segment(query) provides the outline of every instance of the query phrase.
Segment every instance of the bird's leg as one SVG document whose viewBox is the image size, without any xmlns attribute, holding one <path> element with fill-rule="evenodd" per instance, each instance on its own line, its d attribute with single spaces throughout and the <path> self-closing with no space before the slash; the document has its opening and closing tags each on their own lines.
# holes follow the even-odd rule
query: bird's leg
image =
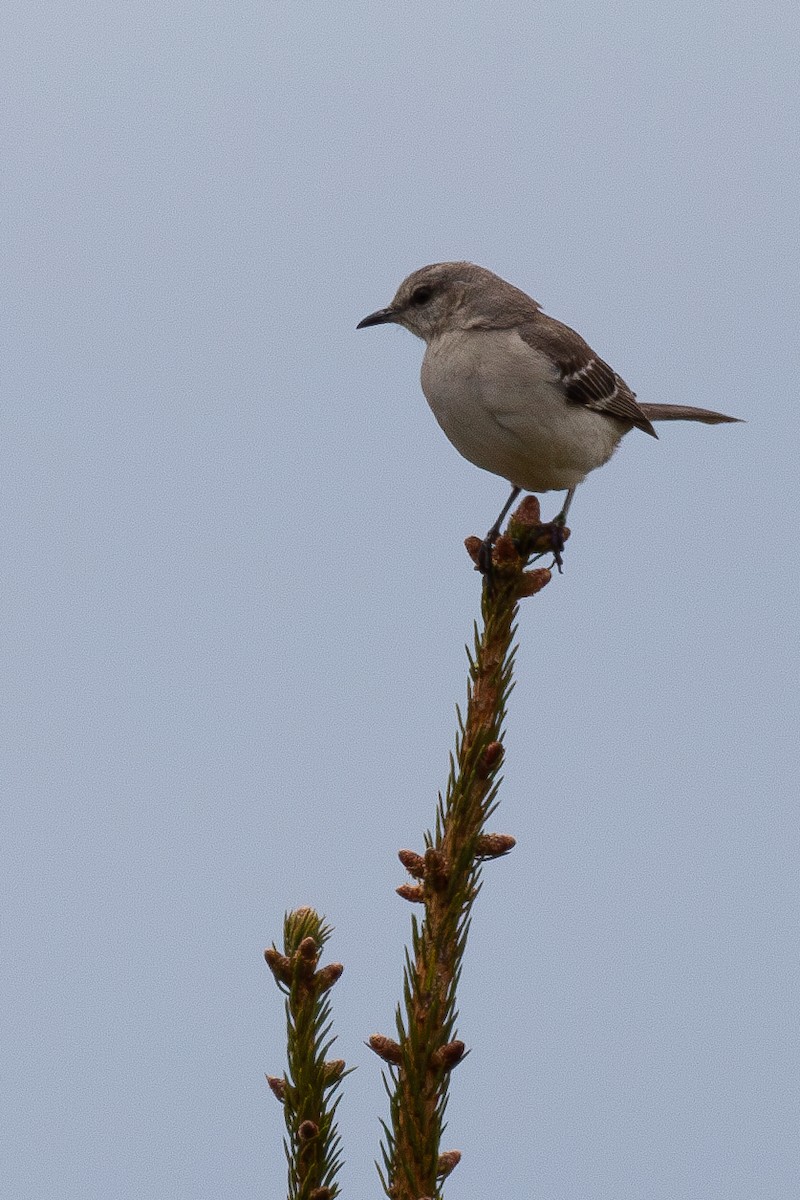
<svg viewBox="0 0 800 1200">
<path fill-rule="evenodd" d="M 490 575 L 492 566 L 492 552 L 494 543 L 500 534 L 502 523 L 510 509 L 522 490 L 516 486 L 512 486 L 511 494 L 495 522 L 488 532 L 483 541 L 478 552 L 478 568 L 485 575 Z"/>
<path fill-rule="evenodd" d="M 559 572 L 562 573 L 562 559 L 561 555 L 564 548 L 563 530 L 565 526 L 568 512 L 575 494 L 575 488 L 571 488 L 567 492 L 563 506 L 551 524 L 552 530 L 552 548 L 554 556 L 554 560 Z"/>
<path fill-rule="evenodd" d="M 572 488 L 567 491 L 564 503 L 561 510 L 552 523 L 563 527 L 566 523 L 566 518 L 574 497 L 576 489 Z"/>
</svg>

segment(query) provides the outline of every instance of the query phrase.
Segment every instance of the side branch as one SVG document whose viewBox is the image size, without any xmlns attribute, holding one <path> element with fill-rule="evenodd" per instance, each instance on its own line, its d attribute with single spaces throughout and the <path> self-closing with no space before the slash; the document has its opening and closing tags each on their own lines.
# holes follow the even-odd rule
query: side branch
<svg viewBox="0 0 800 1200">
<path fill-rule="evenodd" d="M 265 951 L 265 958 L 278 986 L 286 996 L 288 1071 L 284 1077 L 266 1076 L 270 1089 L 284 1107 L 287 1136 L 284 1144 L 288 1163 L 288 1200 L 333 1200 L 339 1193 L 336 1177 L 340 1166 L 339 1139 L 334 1119 L 338 1101 L 334 1096 L 346 1072 L 343 1060 L 326 1060 L 325 1056 L 331 1047 L 329 991 L 342 974 L 343 966 L 333 962 L 318 970 L 319 956 L 332 931 L 312 908 L 302 908 L 287 914 L 284 924 L 284 948 L 282 953 L 274 945 Z"/>
</svg>

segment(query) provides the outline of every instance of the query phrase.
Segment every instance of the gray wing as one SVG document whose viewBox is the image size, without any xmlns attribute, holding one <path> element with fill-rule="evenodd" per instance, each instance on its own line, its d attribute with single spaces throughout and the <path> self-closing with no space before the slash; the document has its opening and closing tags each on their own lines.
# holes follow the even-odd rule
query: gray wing
<svg viewBox="0 0 800 1200">
<path fill-rule="evenodd" d="M 588 345 L 574 330 L 543 313 L 537 313 L 533 319 L 519 327 L 520 337 L 535 349 L 548 355 L 558 371 L 568 401 L 625 421 L 654 437 L 658 436 L 645 411 L 637 402 L 635 395 L 623 380 Z"/>
</svg>

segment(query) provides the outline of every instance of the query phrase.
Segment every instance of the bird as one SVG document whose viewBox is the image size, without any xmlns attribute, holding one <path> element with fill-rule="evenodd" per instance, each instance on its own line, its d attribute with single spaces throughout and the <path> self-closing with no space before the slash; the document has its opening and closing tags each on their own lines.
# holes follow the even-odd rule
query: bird
<svg viewBox="0 0 800 1200">
<path fill-rule="evenodd" d="M 576 490 L 587 474 L 608 462 L 624 435 L 635 428 L 657 439 L 653 421 L 687 420 L 710 424 L 738 422 L 740 418 L 682 404 L 641 403 L 627 384 L 573 329 L 545 313 L 535 299 L 489 270 L 470 262 L 439 262 L 415 270 L 400 285 L 391 303 L 360 320 L 357 329 L 391 323 L 400 325 L 427 343 L 421 370 L 421 387 L 435 418 L 455 448 L 471 463 L 508 481 L 512 493 L 482 543 L 478 564 L 485 574 L 491 571 L 492 549 L 506 515 L 521 492 L 566 491 L 565 500 L 551 527 L 562 530 Z M 562 545 L 556 531 L 553 550 L 560 570 Z"/>
</svg>

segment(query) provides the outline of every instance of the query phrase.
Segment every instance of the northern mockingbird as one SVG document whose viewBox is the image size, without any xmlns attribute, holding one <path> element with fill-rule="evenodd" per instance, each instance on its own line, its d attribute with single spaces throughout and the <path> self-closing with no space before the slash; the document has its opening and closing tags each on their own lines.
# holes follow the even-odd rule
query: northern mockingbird
<svg viewBox="0 0 800 1200">
<path fill-rule="evenodd" d="M 468 262 L 446 262 L 426 266 L 410 275 L 400 286 L 391 304 L 362 319 L 357 328 L 387 323 L 400 324 L 427 343 L 421 371 L 421 386 L 435 417 L 454 446 L 470 462 L 509 481 L 513 493 L 484 540 L 480 564 L 485 571 L 491 566 L 491 548 L 506 514 L 521 491 L 567 490 L 565 501 L 553 525 L 562 528 L 576 488 L 588 473 L 607 462 L 625 433 L 635 427 L 656 438 L 653 420 L 691 420 L 711 424 L 733 422 L 739 419 L 690 406 L 640 403 L 625 382 L 575 331 L 544 313 L 537 301 L 488 270 Z"/>
</svg>

